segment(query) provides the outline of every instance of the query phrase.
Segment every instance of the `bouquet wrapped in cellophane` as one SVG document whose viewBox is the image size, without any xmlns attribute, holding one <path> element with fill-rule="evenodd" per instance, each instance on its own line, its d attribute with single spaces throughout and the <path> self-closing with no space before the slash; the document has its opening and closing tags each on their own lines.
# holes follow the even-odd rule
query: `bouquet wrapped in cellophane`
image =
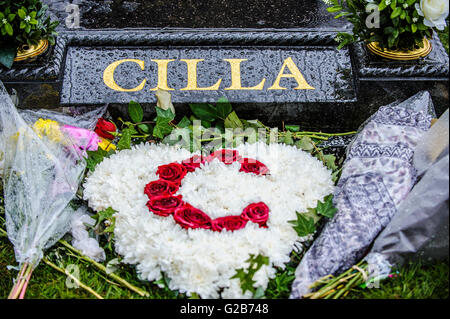
<svg viewBox="0 0 450 319">
<path fill-rule="evenodd" d="M 34 269 L 43 257 L 43 251 L 57 242 L 69 229 L 73 211 L 68 203 L 75 197 L 86 166 L 85 157 L 87 150 L 96 150 L 101 141 L 95 133 L 89 130 L 69 125 L 64 125 L 53 120 L 40 118 L 33 123 L 27 123 L 18 112 L 11 100 L 6 90 L 0 81 L 0 154 L 2 158 L 6 225 L 8 237 L 14 246 L 15 256 L 20 268 L 18 277 L 8 298 L 23 298 L 30 277 Z"/>
</svg>

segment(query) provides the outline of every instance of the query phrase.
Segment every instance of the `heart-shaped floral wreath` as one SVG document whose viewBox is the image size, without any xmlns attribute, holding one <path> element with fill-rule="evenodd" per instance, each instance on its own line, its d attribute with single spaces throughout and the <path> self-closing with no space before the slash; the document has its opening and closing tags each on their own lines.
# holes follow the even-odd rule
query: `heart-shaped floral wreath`
<svg viewBox="0 0 450 319">
<path fill-rule="evenodd" d="M 270 171 L 263 163 L 251 158 L 244 158 L 235 150 L 230 150 L 225 149 L 217 151 L 206 157 L 200 155 L 196 155 L 179 163 L 177 162 L 159 166 L 156 173 L 161 179 L 147 183 L 144 192 L 149 198 L 147 206 L 154 214 L 165 217 L 172 215 L 174 219 L 181 227 L 194 229 L 198 228 L 209 229 L 213 231 L 221 231 L 224 229 L 232 231 L 244 228 L 248 221 L 256 223 L 260 227 L 267 228 L 267 222 L 269 215 L 269 207 L 263 202 L 253 203 L 244 208 L 240 215 L 233 215 L 212 219 L 204 212 L 183 201 L 182 196 L 176 194 L 184 177 L 189 173 L 201 168 L 202 164 L 208 163 L 216 159 L 230 166 L 233 162 L 238 162 L 242 165 L 239 171 L 259 175 L 267 175 Z"/>
<path fill-rule="evenodd" d="M 121 151 L 104 160 L 88 177 L 84 186 L 84 197 L 95 211 L 100 211 L 110 207 L 117 211 L 115 227 L 115 249 L 123 258 L 124 263 L 134 264 L 140 277 L 150 281 L 160 280 L 165 274 L 170 289 L 189 295 L 195 293 L 203 298 L 233 298 L 252 297 L 250 291 L 242 292 L 239 279 L 231 279 L 236 273 L 236 269 L 248 267 L 249 254 L 263 255 L 269 258 L 269 265 L 262 266 L 253 276 L 255 287 L 266 289 L 270 278 L 275 277 L 276 269 L 285 267 L 297 242 L 301 239 L 288 221 L 296 219 L 296 212 L 302 213 L 317 205 L 317 201 L 332 192 L 334 187 L 330 172 L 319 160 L 293 146 L 274 144 L 255 143 L 240 145 L 232 150 L 223 150 L 206 157 L 201 157 L 186 150 L 165 145 L 145 144 Z M 254 215 L 247 213 L 253 206 L 259 204 L 260 210 L 253 210 Z M 173 204 L 174 210 L 165 210 Z M 159 201 L 162 195 L 167 201 Z M 239 216 L 228 216 L 240 212 Z M 234 224 L 231 219 L 241 221 Z M 225 219 L 228 223 L 219 223 Z"/>
</svg>

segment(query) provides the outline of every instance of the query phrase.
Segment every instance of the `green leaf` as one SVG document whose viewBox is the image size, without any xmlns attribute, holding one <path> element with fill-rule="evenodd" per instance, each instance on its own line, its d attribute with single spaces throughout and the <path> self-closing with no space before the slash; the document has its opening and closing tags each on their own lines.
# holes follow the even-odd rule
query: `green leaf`
<svg viewBox="0 0 450 319">
<path fill-rule="evenodd" d="M 411 32 L 414 33 L 416 32 L 418 28 L 416 24 L 411 24 Z"/>
<path fill-rule="evenodd" d="M 244 125 L 243 124 L 235 112 L 234 110 L 233 112 L 228 115 L 224 122 L 225 128 L 233 128 L 231 129 L 240 128 L 244 129 Z"/>
<path fill-rule="evenodd" d="M 158 107 L 156 107 L 156 111 L 157 117 L 156 119 L 160 118 L 165 119 L 169 119 L 167 120 L 171 121 L 175 118 L 175 114 L 171 111 L 171 109 L 164 110 Z"/>
<path fill-rule="evenodd" d="M 297 218 L 297 220 L 289 221 L 294 227 L 293 227 L 299 236 L 302 237 L 306 236 L 315 232 L 315 226 L 314 219 L 309 217 L 304 216 L 304 214 L 299 214 L 301 213 L 296 212 Z"/>
<path fill-rule="evenodd" d="M 261 291 L 258 292 L 257 288 L 253 287 L 256 282 L 253 279 L 254 274 L 264 265 L 269 265 L 269 258 L 265 256 L 259 255 L 256 257 L 252 254 L 250 254 L 250 258 L 246 262 L 250 264 L 246 270 L 242 268 L 236 269 L 236 274 L 230 278 L 232 279 L 235 278 L 240 280 L 240 285 L 244 294 L 247 290 L 254 294 L 257 294 L 261 299 Z M 264 290 L 263 292 L 262 296 L 264 294 Z"/>
<path fill-rule="evenodd" d="M 285 125 L 286 130 L 293 132 L 299 132 L 300 128 L 300 126 L 298 125 Z"/>
<path fill-rule="evenodd" d="M 233 111 L 232 108 L 232 106 L 226 97 L 222 97 L 220 98 L 219 98 L 216 104 L 216 112 L 217 116 L 221 118 L 223 120 L 225 120 L 228 115 Z"/>
<path fill-rule="evenodd" d="M 396 7 L 393 11 L 390 17 L 392 19 L 396 18 L 397 17 L 401 14 L 402 10 L 402 8 L 400 7 Z"/>
<path fill-rule="evenodd" d="M 23 19 L 26 17 L 26 13 L 23 9 L 19 9 L 17 13 L 20 18 Z"/>
<path fill-rule="evenodd" d="M 218 118 L 219 118 L 215 108 L 212 105 L 208 104 L 190 104 L 191 109 L 194 114 L 198 119 L 207 121 L 212 122 Z"/>
<path fill-rule="evenodd" d="M 422 31 L 428 30 L 429 28 L 429 27 L 425 25 L 421 22 L 420 21 L 417 25 L 417 28 Z"/>
<path fill-rule="evenodd" d="M 332 154 L 325 154 L 327 155 L 323 155 L 323 158 L 327 167 L 333 171 L 337 169 L 339 169 L 338 168 L 335 162 L 336 162 L 336 157 Z"/>
<path fill-rule="evenodd" d="M 334 206 L 332 201 L 333 199 L 333 194 L 330 194 L 324 198 L 324 202 L 318 201 L 317 207 L 316 209 L 319 214 L 328 218 L 332 218 L 336 212 L 337 210 Z"/>
<path fill-rule="evenodd" d="M 265 128 L 264 124 L 258 120 L 241 120 L 245 128 L 249 127 L 257 129 L 261 128 Z"/>
<path fill-rule="evenodd" d="M 109 153 L 104 150 L 100 148 L 99 147 L 97 151 L 87 151 L 88 156 L 86 160 L 86 166 L 89 171 L 94 171 L 97 165 L 102 162 L 107 155 Z"/>
<path fill-rule="evenodd" d="M 143 110 L 140 104 L 134 101 L 130 101 L 128 105 L 128 112 L 132 121 L 135 123 L 137 123 L 142 122 L 143 118 Z"/>
<path fill-rule="evenodd" d="M 145 133 L 149 133 L 150 132 L 152 127 L 148 124 L 144 123 L 142 124 L 138 124 L 138 128 L 143 132 Z"/>
<path fill-rule="evenodd" d="M 310 152 L 314 149 L 314 145 L 312 140 L 310 137 L 306 136 L 304 137 L 303 137 L 298 141 L 295 143 L 296 147 L 305 151 Z"/>
<path fill-rule="evenodd" d="M 327 8 L 327 11 L 331 13 L 336 12 L 343 10 L 343 7 L 339 5 L 337 6 L 335 6 Z"/>
<path fill-rule="evenodd" d="M 4 25 L 6 33 L 10 36 L 14 35 L 13 34 L 13 30 L 12 26 L 8 23 L 7 23 Z"/>
<path fill-rule="evenodd" d="M 118 143 L 117 144 L 117 149 L 119 150 L 130 149 L 131 147 L 131 129 L 127 128 L 122 131 L 122 135 Z"/>
<path fill-rule="evenodd" d="M 173 128 L 170 124 L 171 120 L 170 118 L 166 118 L 158 117 L 156 123 L 156 124 L 153 130 L 153 136 L 162 139 L 166 136 L 170 134 L 172 132 Z"/>
<path fill-rule="evenodd" d="M 402 11 L 402 12 L 400 16 L 400 19 L 404 20 L 406 18 L 407 14 L 407 12 L 403 10 Z"/>
<path fill-rule="evenodd" d="M 2 46 L 1 48 L 0 46 L 0 63 L 9 69 L 12 67 L 17 51 L 15 46 L 9 45 Z"/>
<path fill-rule="evenodd" d="M 181 128 L 185 128 L 190 126 L 192 124 L 190 120 L 185 116 L 178 122 L 177 127 Z"/>
<path fill-rule="evenodd" d="M 396 38 L 391 34 L 388 38 L 388 44 L 389 48 L 392 48 L 394 46 Z"/>
<path fill-rule="evenodd" d="M 284 135 L 283 143 L 285 143 L 287 145 L 293 145 L 294 143 L 293 137 L 292 136 L 292 132 L 288 131 L 287 130 L 285 137 Z"/>
<path fill-rule="evenodd" d="M 384 34 L 392 34 L 394 32 L 395 28 L 389 26 L 389 27 L 384 28 Z"/>
<path fill-rule="evenodd" d="M 378 8 L 380 12 L 384 10 L 387 6 L 386 0 L 382 0 L 380 3 Z"/>
<path fill-rule="evenodd" d="M 93 226 L 96 226 L 103 222 L 104 221 L 110 219 L 112 219 L 114 214 L 117 212 L 109 206 L 107 209 L 98 212 L 94 215 L 92 215 L 92 218 L 96 220 L 96 224 Z"/>
<path fill-rule="evenodd" d="M 392 10 L 395 10 L 397 5 L 397 0 L 392 0 L 390 6 Z"/>
</svg>

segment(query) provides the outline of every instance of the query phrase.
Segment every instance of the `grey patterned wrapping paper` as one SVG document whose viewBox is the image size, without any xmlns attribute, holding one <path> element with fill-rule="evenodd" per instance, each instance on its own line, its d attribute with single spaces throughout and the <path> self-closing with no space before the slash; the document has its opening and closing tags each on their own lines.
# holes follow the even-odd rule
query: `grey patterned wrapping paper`
<svg viewBox="0 0 450 319">
<path fill-rule="evenodd" d="M 376 236 L 387 226 L 400 204 L 407 196 L 416 181 L 417 175 L 413 163 L 414 150 L 422 135 L 429 129 L 432 117 L 429 113 L 434 108 L 428 92 L 423 91 L 400 103 L 396 102 L 382 107 L 365 122 L 347 149 L 347 156 L 343 166 L 342 174 L 334 194 L 334 204 L 337 209 L 335 216 L 327 223 L 320 234 L 306 253 L 296 270 L 290 298 L 300 298 L 305 294 L 310 292 L 309 286 L 318 279 L 329 274 L 337 275 L 354 265 L 366 254 Z"/>
</svg>

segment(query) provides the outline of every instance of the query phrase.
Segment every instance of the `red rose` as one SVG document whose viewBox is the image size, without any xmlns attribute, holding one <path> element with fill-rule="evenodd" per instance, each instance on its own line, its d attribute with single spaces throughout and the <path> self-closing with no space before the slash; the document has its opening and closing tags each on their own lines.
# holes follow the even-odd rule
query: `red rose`
<svg viewBox="0 0 450 319">
<path fill-rule="evenodd" d="M 238 151 L 234 150 L 223 149 L 214 152 L 208 156 L 207 155 L 206 162 L 210 162 L 216 158 L 228 165 L 233 163 L 233 162 L 241 160 L 242 157 L 239 155 Z"/>
<path fill-rule="evenodd" d="M 104 138 L 109 140 L 113 140 L 114 136 L 107 132 L 115 132 L 116 128 L 115 124 L 102 118 L 99 118 L 98 120 L 94 131 L 100 136 Z"/>
<path fill-rule="evenodd" d="M 232 231 L 241 229 L 245 227 L 248 221 L 244 219 L 240 216 L 225 216 L 227 217 L 222 217 L 212 220 L 211 229 L 214 231 L 222 231 L 222 229 L 225 229 L 229 231 Z"/>
<path fill-rule="evenodd" d="M 243 211 L 241 215 L 242 218 L 253 222 L 259 224 L 260 227 L 267 227 L 266 224 L 269 214 L 269 208 L 265 203 L 261 202 L 257 203 L 254 203 L 247 206 Z"/>
<path fill-rule="evenodd" d="M 190 228 L 197 229 L 195 228 L 211 229 L 211 218 L 206 214 L 200 210 L 194 207 L 189 204 L 186 204 L 181 207 L 175 210 L 173 217 L 176 222 L 182 227 L 186 229 Z"/>
<path fill-rule="evenodd" d="M 147 202 L 147 206 L 151 211 L 157 215 L 165 217 L 170 216 L 168 215 L 173 214 L 176 209 L 182 206 L 183 202 L 182 201 L 182 195 L 175 196 L 167 195 L 162 196 L 157 196 L 152 198 Z"/>
<path fill-rule="evenodd" d="M 195 170 L 195 169 L 199 168 L 201 164 L 205 162 L 205 160 L 202 156 L 198 155 L 194 155 L 194 156 L 188 159 L 182 161 L 182 165 L 185 167 L 188 172 L 194 172 Z"/>
<path fill-rule="evenodd" d="M 145 186 L 144 193 L 150 198 L 157 196 L 168 195 L 172 195 L 177 192 L 178 188 L 179 187 L 175 184 L 165 180 L 159 179 L 161 180 L 154 181 L 149 183 Z"/>
<path fill-rule="evenodd" d="M 170 163 L 172 164 L 163 165 L 158 167 L 156 173 L 160 178 L 176 184 L 180 183 L 181 181 L 187 173 L 187 169 L 182 165 L 178 163 Z"/>
<path fill-rule="evenodd" d="M 254 159 L 244 158 L 241 162 L 241 166 L 240 171 L 248 173 L 253 173 L 257 175 L 266 175 L 270 172 L 266 165 Z"/>
</svg>

